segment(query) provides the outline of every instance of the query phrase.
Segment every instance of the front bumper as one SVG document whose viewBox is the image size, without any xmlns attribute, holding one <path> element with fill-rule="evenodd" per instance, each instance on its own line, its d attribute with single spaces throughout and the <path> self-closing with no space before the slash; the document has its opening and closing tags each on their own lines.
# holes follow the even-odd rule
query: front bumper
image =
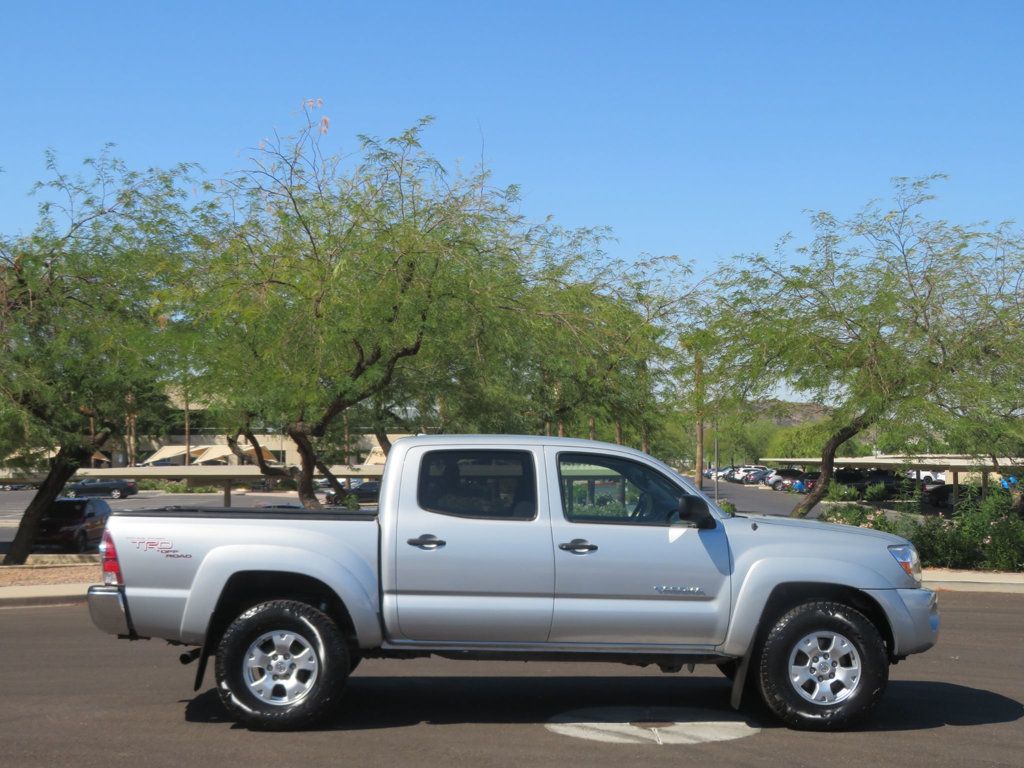
<svg viewBox="0 0 1024 768">
<path fill-rule="evenodd" d="M 91 617 L 95 625 L 101 630 L 107 633 L 125 637 L 132 637 L 134 633 L 131 627 L 127 607 L 122 589 L 116 586 L 97 586 L 88 587 L 87 600 Z"/>
<path fill-rule="evenodd" d="M 929 589 L 920 588 L 912 589 L 866 590 L 881 606 L 888 617 L 893 633 L 894 640 L 893 657 L 902 658 L 908 655 L 925 651 L 937 642 L 940 623 L 936 592 Z"/>
</svg>

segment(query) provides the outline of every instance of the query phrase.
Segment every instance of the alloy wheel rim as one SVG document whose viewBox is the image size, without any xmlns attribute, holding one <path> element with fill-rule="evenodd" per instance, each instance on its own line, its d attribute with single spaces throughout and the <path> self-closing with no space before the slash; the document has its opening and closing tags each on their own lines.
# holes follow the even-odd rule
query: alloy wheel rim
<svg viewBox="0 0 1024 768">
<path fill-rule="evenodd" d="M 312 644 L 300 634 L 291 630 L 275 630 L 263 634 L 250 644 L 243 661 L 243 678 L 247 687 L 257 700 L 276 706 L 289 706 L 299 702 L 311 693 L 319 673 L 319 663 Z"/>
<path fill-rule="evenodd" d="M 789 655 L 789 680 L 795 692 L 804 700 L 819 706 L 830 706 L 848 700 L 859 687 L 862 675 L 861 659 L 855 645 L 842 634 L 827 629 L 808 634 L 795 643 Z"/>
</svg>

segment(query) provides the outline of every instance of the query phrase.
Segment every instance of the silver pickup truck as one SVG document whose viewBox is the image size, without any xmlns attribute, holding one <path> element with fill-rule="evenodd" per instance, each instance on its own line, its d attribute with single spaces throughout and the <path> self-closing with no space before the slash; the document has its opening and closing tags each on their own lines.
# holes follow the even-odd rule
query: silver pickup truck
<svg viewBox="0 0 1024 768">
<path fill-rule="evenodd" d="M 176 508 L 113 513 L 102 548 L 104 585 L 89 589 L 89 610 L 97 627 L 124 638 L 161 638 L 190 647 L 181 661 L 198 660 L 197 691 L 209 656 L 214 656 L 218 693 L 233 718 L 254 728 L 300 728 L 334 712 L 348 676 L 363 658 L 404 658 L 433 655 L 461 659 L 570 660 L 656 665 L 668 673 L 696 663 L 714 663 L 733 680 L 732 705 L 739 706 L 745 693 L 760 696 L 777 716 L 794 728 L 840 729 L 866 714 L 885 692 L 889 665 L 934 645 L 939 622 L 935 593 L 922 588 L 918 555 L 908 541 L 878 532 L 811 521 L 724 513 L 671 468 L 639 452 L 615 445 L 572 439 L 504 436 L 427 436 L 399 440 L 384 469 L 378 512 Z"/>
</svg>

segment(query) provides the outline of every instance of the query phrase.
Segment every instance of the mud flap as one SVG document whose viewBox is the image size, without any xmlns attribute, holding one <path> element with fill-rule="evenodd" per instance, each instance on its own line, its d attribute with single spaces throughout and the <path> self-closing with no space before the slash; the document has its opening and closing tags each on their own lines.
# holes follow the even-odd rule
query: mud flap
<svg viewBox="0 0 1024 768">
<path fill-rule="evenodd" d="M 730 704 L 734 710 L 738 710 L 741 704 L 745 683 L 752 654 L 748 653 L 742 660 L 734 677 L 730 700 Z"/>
</svg>

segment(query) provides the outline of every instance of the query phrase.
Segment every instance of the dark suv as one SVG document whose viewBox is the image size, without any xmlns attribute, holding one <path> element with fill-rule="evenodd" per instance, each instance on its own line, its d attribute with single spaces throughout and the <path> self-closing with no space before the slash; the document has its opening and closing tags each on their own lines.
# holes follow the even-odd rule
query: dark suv
<svg viewBox="0 0 1024 768">
<path fill-rule="evenodd" d="M 56 546 L 62 549 L 77 552 L 85 552 L 100 543 L 104 529 L 111 512 L 110 506 L 101 499 L 57 499 L 43 515 L 35 544 L 45 546 Z"/>
<path fill-rule="evenodd" d="M 133 481 L 118 479 L 89 478 L 70 484 L 65 488 L 64 496 L 71 498 L 86 496 L 109 496 L 114 499 L 118 499 L 138 493 L 137 484 Z"/>
<path fill-rule="evenodd" d="M 378 503 L 380 488 L 380 481 L 372 480 L 374 481 L 365 481 L 350 491 L 355 497 L 360 504 L 374 504 Z M 329 491 L 326 496 L 326 500 L 327 504 L 336 505 L 344 503 L 344 497 L 340 498 L 332 491 Z"/>
</svg>

